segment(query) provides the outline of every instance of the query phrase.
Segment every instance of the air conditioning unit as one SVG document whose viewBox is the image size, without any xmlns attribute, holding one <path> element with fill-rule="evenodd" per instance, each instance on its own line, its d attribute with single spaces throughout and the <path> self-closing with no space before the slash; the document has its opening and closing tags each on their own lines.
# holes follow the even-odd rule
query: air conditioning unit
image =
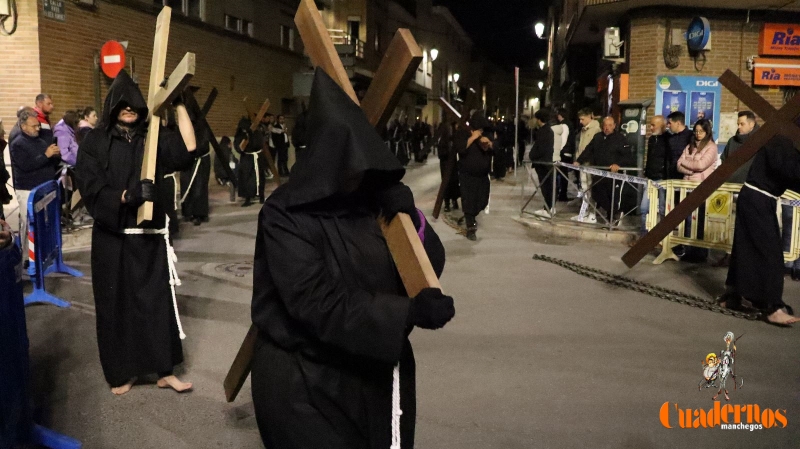
<svg viewBox="0 0 800 449">
<path fill-rule="evenodd" d="M 78 5 L 88 7 L 92 7 L 96 6 L 96 0 L 77 0 Z"/>
<path fill-rule="evenodd" d="M 620 29 L 617 27 L 610 27 L 605 29 L 604 37 L 603 54 L 603 59 L 615 59 L 622 58 L 623 53 L 622 50 L 625 41 L 621 41 L 620 34 Z"/>
<path fill-rule="evenodd" d="M 10 2 L 9 0 L 0 0 L 0 16 L 9 16 L 11 15 Z"/>
</svg>

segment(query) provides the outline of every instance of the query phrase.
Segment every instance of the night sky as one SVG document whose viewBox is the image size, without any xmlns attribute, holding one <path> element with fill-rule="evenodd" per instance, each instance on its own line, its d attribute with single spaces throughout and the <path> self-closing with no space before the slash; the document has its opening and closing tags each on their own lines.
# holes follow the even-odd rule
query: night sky
<svg viewBox="0 0 800 449">
<path fill-rule="evenodd" d="M 547 41 L 537 38 L 534 31 L 534 24 L 539 21 L 546 23 L 549 0 L 434 0 L 434 5 L 446 6 L 458 20 L 473 40 L 476 46 L 484 55 L 508 70 L 515 66 L 520 66 L 525 74 L 538 71 L 538 61 L 547 57 Z"/>
</svg>

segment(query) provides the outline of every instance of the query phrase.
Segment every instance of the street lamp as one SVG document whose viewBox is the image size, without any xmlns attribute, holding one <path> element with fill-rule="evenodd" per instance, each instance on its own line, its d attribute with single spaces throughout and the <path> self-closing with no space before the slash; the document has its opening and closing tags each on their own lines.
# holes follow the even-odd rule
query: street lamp
<svg viewBox="0 0 800 449">
<path fill-rule="evenodd" d="M 459 73 L 454 73 L 453 75 L 453 79 L 456 83 L 458 82 L 460 77 Z"/>
<path fill-rule="evenodd" d="M 534 29 L 536 34 L 538 38 L 543 39 L 544 34 L 545 26 L 542 22 L 539 22 L 535 24 Z"/>
<path fill-rule="evenodd" d="M 432 48 L 430 52 L 431 61 L 435 61 L 437 59 L 439 51 L 435 48 Z"/>
<path fill-rule="evenodd" d="M 540 70 L 544 70 L 545 65 L 545 61 L 544 60 L 540 60 L 539 64 Z"/>
<path fill-rule="evenodd" d="M 542 90 L 544 86 L 544 83 L 541 81 L 539 81 L 538 84 L 539 89 Z"/>
</svg>

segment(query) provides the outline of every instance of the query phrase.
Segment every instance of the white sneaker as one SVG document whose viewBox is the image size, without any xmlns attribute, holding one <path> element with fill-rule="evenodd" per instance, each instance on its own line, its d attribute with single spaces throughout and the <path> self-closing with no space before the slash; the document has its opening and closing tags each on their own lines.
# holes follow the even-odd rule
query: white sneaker
<svg viewBox="0 0 800 449">
<path fill-rule="evenodd" d="M 534 214 L 536 216 L 549 219 L 553 217 L 555 214 L 555 208 L 554 208 L 549 211 L 545 208 L 542 208 L 542 209 L 535 211 Z"/>
<path fill-rule="evenodd" d="M 585 218 L 585 217 L 581 215 L 577 215 L 570 218 L 571 221 L 582 222 L 584 222 Z"/>
<path fill-rule="evenodd" d="M 274 175 L 270 172 L 272 171 L 267 170 L 265 179 L 270 180 L 274 178 Z"/>
<path fill-rule="evenodd" d="M 597 222 L 596 215 L 593 213 L 592 213 L 588 215 L 588 216 L 584 221 L 585 223 L 596 224 Z"/>
</svg>

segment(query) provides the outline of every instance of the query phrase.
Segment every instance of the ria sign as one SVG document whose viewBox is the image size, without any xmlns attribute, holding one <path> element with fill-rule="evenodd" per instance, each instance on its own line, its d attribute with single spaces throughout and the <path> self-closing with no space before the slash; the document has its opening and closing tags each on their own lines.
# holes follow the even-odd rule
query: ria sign
<svg viewBox="0 0 800 449">
<path fill-rule="evenodd" d="M 696 17 L 691 21 L 687 31 L 687 44 L 690 51 L 700 51 L 708 49 L 711 33 L 709 20 L 704 17 Z"/>
<path fill-rule="evenodd" d="M 759 38 L 759 55 L 765 56 L 769 55 L 780 56 L 800 56 L 800 25 L 796 24 L 781 24 L 767 23 L 763 25 Z"/>
</svg>

